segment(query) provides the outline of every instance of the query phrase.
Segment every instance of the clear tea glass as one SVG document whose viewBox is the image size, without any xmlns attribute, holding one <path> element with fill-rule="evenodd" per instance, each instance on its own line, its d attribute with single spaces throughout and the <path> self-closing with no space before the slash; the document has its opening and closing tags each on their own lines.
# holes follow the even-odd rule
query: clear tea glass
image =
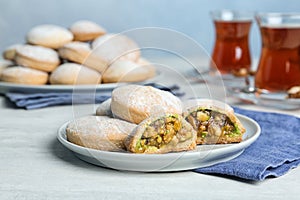
<svg viewBox="0 0 300 200">
<path fill-rule="evenodd" d="M 216 38 L 214 47 L 212 55 L 212 60 L 209 66 L 213 69 L 217 68 L 222 74 L 226 74 L 243 69 L 250 70 L 251 64 L 251 59 L 249 47 L 249 33 L 253 18 L 253 13 L 249 12 L 245 12 L 225 10 L 218 11 L 212 11 L 211 15 L 214 22 Z"/>
<path fill-rule="evenodd" d="M 270 91 L 285 91 L 293 86 L 300 85 L 300 14 L 265 13 L 256 14 L 256 19 L 260 28 L 262 47 L 258 69 L 255 76 L 255 86 L 260 89 L 264 89 Z"/>
</svg>

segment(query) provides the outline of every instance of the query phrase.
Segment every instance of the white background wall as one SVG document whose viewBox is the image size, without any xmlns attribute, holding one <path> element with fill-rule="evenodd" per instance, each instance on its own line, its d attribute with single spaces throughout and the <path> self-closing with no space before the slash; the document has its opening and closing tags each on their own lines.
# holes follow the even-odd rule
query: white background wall
<svg viewBox="0 0 300 200">
<path fill-rule="evenodd" d="M 210 53 L 213 46 L 214 34 L 213 25 L 209 15 L 209 10 L 220 9 L 232 9 L 256 11 L 291 12 L 300 12 L 300 0 L 200 0 L 0 0 L 0 50 L 11 44 L 23 42 L 27 31 L 32 27 L 39 24 L 50 23 L 67 27 L 75 21 L 82 19 L 87 19 L 95 21 L 111 32 L 119 32 L 138 27 L 153 26 L 170 28 L 184 33 L 195 39 L 198 42 Z M 260 52 L 260 37 L 255 21 L 251 30 L 251 49 L 253 57 L 257 57 Z"/>
</svg>

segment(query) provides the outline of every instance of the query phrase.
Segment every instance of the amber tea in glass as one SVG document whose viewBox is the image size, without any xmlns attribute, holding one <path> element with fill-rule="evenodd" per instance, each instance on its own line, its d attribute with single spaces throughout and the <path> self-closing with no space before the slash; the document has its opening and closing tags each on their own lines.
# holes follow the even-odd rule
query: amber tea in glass
<svg viewBox="0 0 300 200">
<path fill-rule="evenodd" d="M 215 11 L 211 12 L 212 17 L 214 22 L 215 32 L 215 43 L 212 55 L 211 68 L 216 68 L 223 74 L 231 73 L 238 70 L 243 69 L 250 70 L 251 64 L 251 58 L 249 48 L 249 43 L 248 39 L 253 17 L 252 13 L 248 12 L 231 11 L 227 10 L 221 11 Z"/>
<path fill-rule="evenodd" d="M 270 91 L 285 91 L 293 86 L 300 85 L 300 14 L 261 13 L 256 15 L 256 19 L 259 25 L 260 29 L 262 43 L 262 47 L 260 59 L 257 72 L 255 78 L 255 84 L 257 88 L 264 89 Z"/>
</svg>

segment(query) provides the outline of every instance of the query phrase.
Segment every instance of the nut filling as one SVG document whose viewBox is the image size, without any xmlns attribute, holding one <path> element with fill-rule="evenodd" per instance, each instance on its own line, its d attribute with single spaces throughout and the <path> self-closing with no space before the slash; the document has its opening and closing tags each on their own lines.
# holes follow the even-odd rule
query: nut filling
<svg viewBox="0 0 300 200">
<path fill-rule="evenodd" d="M 175 145 L 180 142 L 184 142 L 192 137 L 192 134 L 188 132 L 186 133 L 177 134 L 180 130 L 182 126 L 182 125 L 179 119 L 175 116 L 170 115 L 164 118 L 159 119 L 149 124 L 146 128 L 140 140 L 139 139 L 136 145 L 136 150 L 138 153 L 142 153 L 154 151 L 163 147 L 167 144 L 174 143 L 174 146 Z"/>
<path fill-rule="evenodd" d="M 220 137 L 233 137 L 237 136 L 241 134 L 240 130 L 236 127 L 226 115 L 212 110 L 206 109 L 199 109 L 189 114 L 186 118 L 187 121 L 192 125 L 195 130 L 197 130 L 197 144 L 204 144 L 204 143 L 208 144 L 217 143 Z"/>
</svg>

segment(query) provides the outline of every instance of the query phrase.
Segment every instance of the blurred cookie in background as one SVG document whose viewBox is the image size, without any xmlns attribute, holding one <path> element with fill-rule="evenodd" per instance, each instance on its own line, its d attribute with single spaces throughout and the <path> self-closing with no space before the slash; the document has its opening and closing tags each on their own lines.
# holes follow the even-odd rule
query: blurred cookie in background
<svg viewBox="0 0 300 200">
<path fill-rule="evenodd" d="M 153 71 L 152 69 L 147 67 L 148 66 L 141 66 L 134 62 L 127 60 L 117 60 L 109 66 L 109 67 L 103 74 L 103 81 L 104 83 L 125 82 L 137 82 L 146 80 L 150 76 L 148 75 L 153 75 Z"/>
<path fill-rule="evenodd" d="M 85 66 L 73 63 L 67 63 L 60 65 L 55 71 L 54 70 L 50 76 L 50 83 L 53 84 L 73 85 L 77 84 L 100 84 L 101 82 L 101 74 L 98 72 Z"/>
<path fill-rule="evenodd" d="M 99 37 L 95 39 L 92 43 L 92 48 L 94 53 L 102 58 L 109 63 L 111 63 L 118 59 L 122 60 L 126 60 L 137 61 L 139 58 L 141 53 L 139 47 L 133 40 L 128 37 L 124 35 L 118 34 L 106 34 L 104 35 Z"/>
<path fill-rule="evenodd" d="M 8 60 L 0 60 L 0 75 L 1 77 L 1 72 L 5 69 L 13 65 L 13 62 Z"/>
<path fill-rule="evenodd" d="M 72 41 L 74 37 L 72 33 L 68 30 L 66 28 L 55 25 L 47 24 L 43 24 L 45 25 L 40 25 L 33 28 L 29 31 L 26 38 L 27 38 L 27 42 L 31 44 L 38 45 L 50 48 L 57 49 L 65 44 L 70 42 Z"/>
<path fill-rule="evenodd" d="M 47 72 L 51 72 L 52 71 L 60 64 L 60 60 L 58 55 L 57 52 L 52 49 L 40 46 L 28 45 L 22 45 L 16 49 L 16 53 L 15 60 L 18 65 L 24 66 L 43 71 Z"/>
<path fill-rule="evenodd" d="M 9 67 L 3 70 L 0 76 L 0 80 L 3 81 L 8 82 L 21 84 L 36 85 L 43 85 L 47 83 L 48 79 L 48 73 L 34 69 L 24 67 L 20 66 L 12 66 L 14 67 Z"/>
<path fill-rule="evenodd" d="M 60 57 L 69 61 L 75 62 L 81 64 L 82 64 L 95 70 L 101 73 L 108 67 L 107 62 L 106 62 L 99 56 L 93 53 L 91 49 L 89 44 L 83 42 L 76 41 L 66 44 L 58 50 Z"/>
<path fill-rule="evenodd" d="M 76 41 L 89 41 L 93 40 L 98 37 L 102 35 L 106 34 L 106 30 L 97 24 L 91 21 L 85 20 L 80 20 L 71 25 L 70 30 L 73 33 L 75 42 Z"/>
<path fill-rule="evenodd" d="M 15 44 L 13 45 L 12 45 L 6 48 L 3 52 L 3 54 L 2 54 L 4 59 L 10 60 L 14 60 L 16 53 L 16 49 L 23 45 L 24 44 Z"/>
</svg>

